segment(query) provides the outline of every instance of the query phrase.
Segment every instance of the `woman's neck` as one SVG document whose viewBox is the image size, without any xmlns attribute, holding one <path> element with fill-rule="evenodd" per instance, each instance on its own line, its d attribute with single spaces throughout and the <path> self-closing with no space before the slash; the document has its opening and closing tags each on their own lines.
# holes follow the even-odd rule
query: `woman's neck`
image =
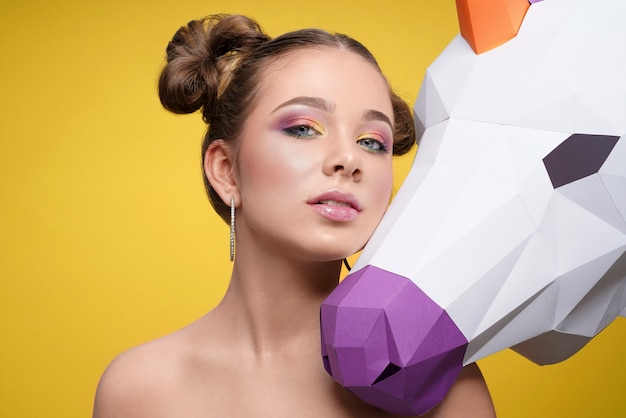
<svg viewBox="0 0 626 418">
<path fill-rule="evenodd" d="M 248 347 L 253 355 L 259 360 L 271 357 L 275 354 L 283 356 L 291 352 L 296 355 L 303 350 L 312 349 L 319 350 L 319 308 L 321 303 L 337 284 L 341 268 L 341 261 L 318 263 L 298 261 L 280 254 L 274 254 L 261 248 L 255 251 L 243 250 L 238 252 L 229 287 L 224 298 L 215 311 L 231 329 L 231 337 L 243 346 Z"/>
</svg>

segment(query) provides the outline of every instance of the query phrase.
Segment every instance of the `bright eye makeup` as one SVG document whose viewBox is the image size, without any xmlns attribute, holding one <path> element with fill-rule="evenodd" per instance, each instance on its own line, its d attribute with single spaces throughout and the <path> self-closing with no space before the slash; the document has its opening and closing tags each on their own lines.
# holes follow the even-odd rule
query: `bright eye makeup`
<svg viewBox="0 0 626 418">
<path fill-rule="evenodd" d="M 336 122 L 329 116 L 314 117 L 309 113 L 316 113 L 307 108 L 306 110 L 298 109 L 294 109 L 278 117 L 276 127 L 282 134 L 298 139 L 311 139 L 320 137 L 324 137 L 328 135 L 333 139 L 339 140 L 342 134 L 341 121 Z M 356 144 L 362 149 L 367 152 L 375 154 L 387 154 L 391 151 L 392 145 L 392 132 L 389 124 L 384 121 L 380 122 L 376 119 L 363 122 L 359 122 L 354 126 L 356 133 L 360 133 L 356 137 Z M 324 124 L 317 121 L 324 120 Z M 326 119 L 331 118 L 330 122 Z M 326 127 L 331 130 L 327 131 Z"/>
<path fill-rule="evenodd" d="M 371 134 L 358 138 L 357 143 L 364 149 L 369 152 L 376 153 L 389 153 L 389 147 L 387 144 L 388 141 L 377 135 Z"/>
<path fill-rule="evenodd" d="M 304 125 L 298 125 L 285 128 L 282 131 L 289 135 L 298 138 L 309 138 L 320 134 L 321 133 L 312 126 Z"/>
<path fill-rule="evenodd" d="M 313 137 L 318 136 L 323 134 L 323 128 L 318 124 L 310 120 L 300 119 L 291 121 L 281 128 L 282 132 L 292 137 L 304 139 Z"/>
</svg>

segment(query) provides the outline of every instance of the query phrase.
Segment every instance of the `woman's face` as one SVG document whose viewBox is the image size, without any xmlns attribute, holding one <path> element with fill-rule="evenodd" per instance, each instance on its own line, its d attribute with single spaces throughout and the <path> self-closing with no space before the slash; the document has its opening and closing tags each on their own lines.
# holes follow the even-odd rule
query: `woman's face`
<svg viewBox="0 0 626 418">
<path fill-rule="evenodd" d="M 311 261 L 327 261 L 341 259 L 361 249 L 370 237 L 386 209 L 392 190 L 392 166 L 393 114 L 388 85 L 379 72 L 363 58 L 353 52 L 329 48 L 309 48 L 289 54 L 264 72 L 255 106 L 247 120 L 240 139 L 234 172 L 241 199 L 237 212 L 237 231 L 238 245 L 249 243 Z"/>
</svg>

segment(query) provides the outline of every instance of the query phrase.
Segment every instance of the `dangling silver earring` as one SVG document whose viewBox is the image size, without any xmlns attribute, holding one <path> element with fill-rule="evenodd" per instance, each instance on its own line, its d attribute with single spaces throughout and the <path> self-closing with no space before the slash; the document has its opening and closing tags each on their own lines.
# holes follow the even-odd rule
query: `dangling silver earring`
<svg viewBox="0 0 626 418">
<path fill-rule="evenodd" d="M 235 202 L 234 197 L 231 197 L 230 206 L 230 216 L 231 214 L 230 223 L 230 260 L 232 263 L 234 259 L 235 247 Z"/>
</svg>

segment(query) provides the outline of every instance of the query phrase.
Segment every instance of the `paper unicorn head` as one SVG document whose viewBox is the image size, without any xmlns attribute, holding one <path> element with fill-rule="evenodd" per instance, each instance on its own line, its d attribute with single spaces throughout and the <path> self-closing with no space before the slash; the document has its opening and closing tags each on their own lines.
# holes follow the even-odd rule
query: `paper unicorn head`
<svg viewBox="0 0 626 418">
<path fill-rule="evenodd" d="M 416 123 L 421 138 L 414 165 L 382 221 L 351 272 L 321 306 L 322 353 L 327 370 L 340 383 L 367 402 L 397 414 L 423 414 L 442 400 L 463 366 L 509 346 L 538 364 L 559 362 L 574 354 L 618 315 L 625 315 L 626 295 L 626 137 L 626 2 L 614 0 L 546 0 L 530 5 L 526 0 L 491 2 L 487 15 L 500 7 L 505 23 L 495 36 L 472 20 L 486 9 L 473 9 L 472 0 L 457 0 L 463 37 L 459 34 L 428 69 L 415 105 Z M 490 29 L 498 26 L 486 19 Z"/>
</svg>

